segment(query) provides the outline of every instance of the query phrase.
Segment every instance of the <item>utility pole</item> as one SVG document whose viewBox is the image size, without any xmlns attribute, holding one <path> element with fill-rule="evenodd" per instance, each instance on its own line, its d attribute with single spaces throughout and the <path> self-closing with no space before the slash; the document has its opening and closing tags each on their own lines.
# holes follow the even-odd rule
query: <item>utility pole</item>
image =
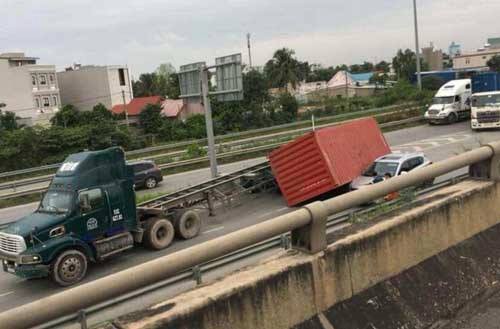
<svg viewBox="0 0 500 329">
<path fill-rule="evenodd" d="M 249 63 L 249 67 L 252 68 L 252 64 L 251 51 L 251 46 L 250 37 L 251 37 L 250 33 L 247 33 L 247 45 L 248 49 Z"/>
<path fill-rule="evenodd" d="M 421 69 L 419 45 L 418 24 L 416 0 L 413 0 L 414 17 L 415 33 L 415 38 L 416 56 L 417 76 L 417 81 L 419 90 L 422 90 Z"/>
<path fill-rule="evenodd" d="M 125 92 L 126 91 L 122 90 L 122 99 L 124 108 L 126 123 L 127 127 L 129 127 L 129 122 L 127 106 L 125 96 Z"/>
<path fill-rule="evenodd" d="M 348 97 L 348 72 L 346 68 L 345 73 L 345 94 L 347 100 Z"/>
<path fill-rule="evenodd" d="M 213 179 L 218 176 L 217 164 L 215 147 L 213 125 L 212 119 L 211 106 L 209 96 L 208 72 L 208 68 L 204 65 L 200 67 L 201 87 L 203 101 L 205 112 L 206 129 L 207 133 L 208 147 L 208 152 L 210 163 L 211 175 Z"/>
</svg>

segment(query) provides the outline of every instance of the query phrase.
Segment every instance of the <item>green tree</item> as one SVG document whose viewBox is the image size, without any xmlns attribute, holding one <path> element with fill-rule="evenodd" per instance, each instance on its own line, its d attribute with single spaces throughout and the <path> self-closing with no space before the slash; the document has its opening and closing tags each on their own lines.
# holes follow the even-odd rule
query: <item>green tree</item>
<svg viewBox="0 0 500 329">
<path fill-rule="evenodd" d="M 500 55 L 494 55 L 489 61 L 488 59 L 487 65 L 490 69 L 491 71 L 500 72 Z"/>
<path fill-rule="evenodd" d="M 294 88 L 301 78 L 300 65 L 299 61 L 294 57 L 295 51 L 287 48 L 283 48 L 276 51 L 271 59 L 266 63 L 264 70 L 268 80 L 269 80 L 271 87 L 278 88 L 285 88 L 290 83 Z"/>
<path fill-rule="evenodd" d="M 311 72 L 306 81 L 308 82 L 321 81 L 329 81 L 338 71 L 337 69 L 331 66 L 326 68 L 323 67 L 319 64 L 314 64 L 312 65 L 311 66 Z"/>
<path fill-rule="evenodd" d="M 139 116 L 139 122 L 145 133 L 157 133 L 162 125 L 163 118 L 161 114 L 162 109 L 160 105 L 156 104 L 148 104 L 141 112 Z"/>
<path fill-rule="evenodd" d="M 8 111 L 7 111 L 3 113 L 0 109 L 0 131 L 4 130 L 6 131 L 10 131 L 18 129 L 19 127 L 16 120 L 18 119 L 15 114 L 15 113 Z"/>
<path fill-rule="evenodd" d="M 174 73 L 176 72 L 175 67 L 170 63 L 161 63 L 155 71 L 155 73 L 159 76 L 164 76 L 168 81 L 169 76 Z"/>
<path fill-rule="evenodd" d="M 387 62 L 383 60 L 382 61 L 376 64 L 374 68 L 375 70 L 379 72 L 388 73 L 390 70 L 390 63 Z"/>
<path fill-rule="evenodd" d="M 288 121 L 292 121 L 296 119 L 298 112 L 298 103 L 294 96 L 288 93 L 285 93 L 280 95 L 279 99 L 279 103 L 281 111 L 281 112 L 285 114 Z"/>
<path fill-rule="evenodd" d="M 392 63 L 398 79 L 404 79 L 409 81 L 413 81 L 416 71 L 416 57 L 415 52 L 409 49 L 404 50 L 403 52 L 400 48 L 397 53 L 397 54 L 393 59 Z M 421 64 L 421 70 L 425 72 L 428 68 L 428 65 L 422 61 Z"/>
<path fill-rule="evenodd" d="M 66 128 L 70 127 L 74 127 L 82 125 L 82 121 L 86 123 L 83 119 L 81 113 L 72 105 L 69 104 L 64 106 L 52 117 L 50 121 L 53 126 L 58 126 Z"/>
<path fill-rule="evenodd" d="M 166 96 L 171 99 L 178 99 L 180 95 L 180 90 L 179 79 L 178 74 L 174 72 L 170 74 L 168 78 L 167 85 Z"/>
<path fill-rule="evenodd" d="M 384 73 L 375 73 L 370 79 L 369 83 L 380 85 L 385 85 L 388 79 L 388 75 Z"/>
<path fill-rule="evenodd" d="M 196 114 L 186 119 L 185 123 L 186 129 L 190 138 L 198 139 L 206 137 L 206 133 L 205 116 L 201 114 Z"/>
</svg>

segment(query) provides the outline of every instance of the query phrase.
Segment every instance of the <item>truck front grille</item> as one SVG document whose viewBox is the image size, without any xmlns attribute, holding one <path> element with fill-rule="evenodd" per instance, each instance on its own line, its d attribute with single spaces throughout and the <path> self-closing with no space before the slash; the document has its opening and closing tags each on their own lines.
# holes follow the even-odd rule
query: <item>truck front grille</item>
<svg viewBox="0 0 500 329">
<path fill-rule="evenodd" d="M 500 120 L 500 111 L 486 111 L 484 112 L 478 112 L 477 115 L 477 119 L 479 123 L 484 123 L 499 122 Z"/>
<path fill-rule="evenodd" d="M 6 233 L 0 232 L 0 251 L 2 251 L 9 254 L 19 254 L 26 250 L 26 244 L 24 240 L 21 236 L 8 234 Z"/>
<path fill-rule="evenodd" d="M 440 110 L 430 110 L 427 112 L 431 115 L 436 115 L 440 113 Z"/>
</svg>

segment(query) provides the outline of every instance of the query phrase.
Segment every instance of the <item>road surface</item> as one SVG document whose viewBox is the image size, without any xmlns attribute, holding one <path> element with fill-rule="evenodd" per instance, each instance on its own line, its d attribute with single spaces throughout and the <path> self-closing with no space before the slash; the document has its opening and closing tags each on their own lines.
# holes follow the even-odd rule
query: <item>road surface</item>
<svg viewBox="0 0 500 329">
<path fill-rule="evenodd" d="M 171 247 L 163 251 L 153 252 L 140 248 L 136 248 L 103 264 L 90 266 L 87 279 L 83 282 L 88 282 L 96 279 L 145 262 L 154 258 L 174 252 L 274 217 L 289 210 L 280 196 L 272 194 L 250 196 L 240 205 L 228 210 L 219 209 L 217 217 L 211 218 L 206 217 L 201 235 L 194 239 L 186 241 L 178 241 Z M 438 161 L 477 147 L 485 142 L 500 139 L 500 131 L 476 132 L 471 131 L 467 121 L 453 125 L 445 126 L 420 126 L 392 132 L 385 134 L 388 141 L 394 151 L 399 152 L 419 151 L 423 152 L 433 161 Z M 47 280 L 26 281 L 0 271 L 0 312 L 44 297 L 62 290 Z M 161 289 L 154 294 L 148 295 L 143 298 L 138 298 L 119 306 L 111 311 L 114 316 L 146 305 L 189 288 L 193 284 L 185 284 Z M 209 178 L 209 169 L 201 169 L 190 172 L 166 176 L 162 185 L 157 191 L 165 190 L 170 191 L 200 182 Z M 27 214 L 34 208 L 34 204 L 0 210 L 0 222 Z M 222 172 L 229 172 L 259 162 L 263 158 L 243 161 L 237 163 L 221 166 Z M 234 266 L 215 271 L 205 278 L 212 279 L 234 270 Z M 248 265 L 260 258 L 254 257 L 243 261 L 237 266 Z M 102 315 L 101 320 L 107 315 Z M 465 172 L 465 169 L 458 172 Z"/>
</svg>

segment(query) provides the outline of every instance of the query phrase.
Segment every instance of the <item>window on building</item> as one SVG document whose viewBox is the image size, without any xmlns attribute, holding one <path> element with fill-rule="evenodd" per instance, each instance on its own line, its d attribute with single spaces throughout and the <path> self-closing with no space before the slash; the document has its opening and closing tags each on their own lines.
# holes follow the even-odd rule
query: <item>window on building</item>
<svg viewBox="0 0 500 329">
<path fill-rule="evenodd" d="M 52 100 L 53 106 L 58 106 L 58 99 L 56 95 L 54 95 L 53 97 L 52 95 Z"/>
<path fill-rule="evenodd" d="M 36 108 L 40 108 L 40 100 L 37 96 L 35 99 L 35 106 Z"/>
<path fill-rule="evenodd" d="M 49 77 L 49 81 L 51 85 L 54 85 L 55 83 L 55 78 L 54 74 L 50 74 Z"/>
<path fill-rule="evenodd" d="M 37 82 L 36 75 L 31 75 L 32 85 L 35 86 L 37 85 Z"/>
<path fill-rule="evenodd" d="M 465 61 L 466 64 L 470 64 L 470 60 L 468 57 Z"/>
<path fill-rule="evenodd" d="M 50 102 L 49 97 L 43 97 L 43 107 L 50 107 Z"/>
<path fill-rule="evenodd" d="M 126 85 L 125 82 L 125 74 L 124 69 L 118 69 L 119 78 L 120 86 L 124 86 Z"/>
<path fill-rule="evenodd" d="M 41 75 L 39 76 L 40 84 L 41 85 L 45 85 L 47 84 L 46 77 L 45 75 Z"/>
</svg>

